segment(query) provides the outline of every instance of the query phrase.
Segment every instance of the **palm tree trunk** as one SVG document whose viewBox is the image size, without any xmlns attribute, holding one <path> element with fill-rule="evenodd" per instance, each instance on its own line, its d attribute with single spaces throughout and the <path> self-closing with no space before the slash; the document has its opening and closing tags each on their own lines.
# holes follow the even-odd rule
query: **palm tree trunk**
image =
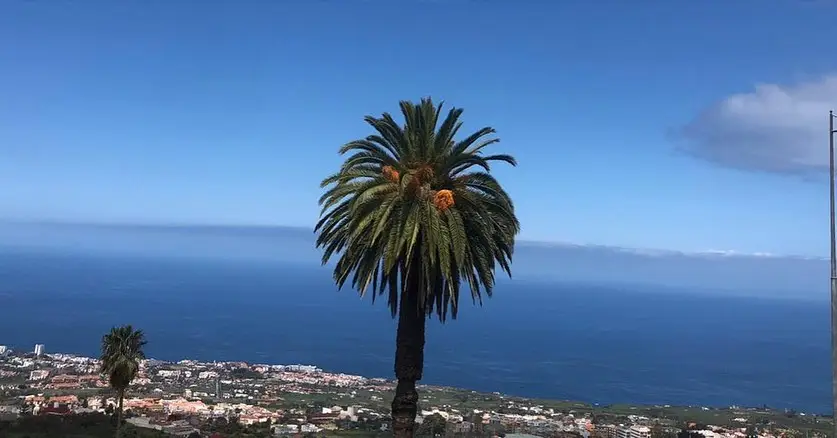
<svg viewBox="0 0 837 438">
<path fill-rule="evenodd" d="M 123 413 L 123 409 L 124 389 L 120 389 L 118 392 L 118 398 L 117 419 L 116 434 L 116 438 L 120 438 L 120 432 L 122 423 Z"/>
<path fill-rule="evenodd" d="M 392 403 L 392 423 L 394 438 L 413 438 L 415 429 L 415 419 L 417 412 L 418 394 L 416 388 L 416 382 L 422 378 L 423 366 L 423 357 L 425 341 L 425 312 L 423 308 L 419 308 L 419 281 L 420 263 L 417 256 L 411 264 L 411 272 L 408 276 L 406 286 L 403 290 L 400 303 L 396 342 L 395 373 L 398 381 L 395 394 Z"/>
</svg>

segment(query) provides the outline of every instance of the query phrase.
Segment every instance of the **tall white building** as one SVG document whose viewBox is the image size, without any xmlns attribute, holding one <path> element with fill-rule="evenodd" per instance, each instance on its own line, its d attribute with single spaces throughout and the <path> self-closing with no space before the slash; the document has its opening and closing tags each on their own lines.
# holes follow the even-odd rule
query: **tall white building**
<svg viewBox="0 0 837 438">
<path fill-rule="evenodd" d="M 46 370 L 34 370 L 30 372 L 29 380 L 42 380 L 47 378 L 49 374 L 50 373 Z"/>
<path fill-rule="evenodd" d="M 34 354 L 38 356 L 42 355 L 44 352 L 44 344 L 36 344 L 34 348 Z"/>
<path fill-rule="evenodd" d="M 0 355 L 6 353 L 7 349 L 8 348 L 4 345 L 0 345 Z"/>
</svg>

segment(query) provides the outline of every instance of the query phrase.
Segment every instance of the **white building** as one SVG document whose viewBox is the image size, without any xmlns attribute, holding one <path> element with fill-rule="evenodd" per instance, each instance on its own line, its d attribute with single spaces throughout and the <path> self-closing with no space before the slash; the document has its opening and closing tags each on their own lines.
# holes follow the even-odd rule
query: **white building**
<svg viewBox="0 0 837 438">
<path fill-rule="evenodd" d="M 279 435 L 292 434 L 298 433 L 299 429 L 299 426 L 295 424 L 281 424 L 273 427 L 273 431 L 275 435 Z"/>
<path fill-rule="evenodd" d="M 643 426 L 633 426 L 629 427 L 621 426 L 617 429 L 616 438 L 650 438 L 650 428 Z"/>
<path fill-rule="evenodd" d="M 34 354 L 38 356 L 42 355 L 44 352 L 44 344 L 36 344 L 34 348 Z"/>
<path fill-rule="evenodd" d="M 50 373 L 46 370 L 34 370 L 30 372 L 29 380 L 41 380 L 46 379 L 49 374 Z"/>
<path fill-rule="evenodd" d="M 313 424 L 307 423 L 300 426 L 300 432 L 305 433 L 317 433 L 321 431 L 322 429 Z"/>
<path fill-rule="evenodd" d="M 650 438 L 650 428 L 645 426 L 632 426 L 630 429 L 630 438 Z"/>
<path fill-rule="evenodd" d="M 1 355 L 7 352 L 7 347 L 4 345 L 0 345 L 0 355 Z"/>
</svg>

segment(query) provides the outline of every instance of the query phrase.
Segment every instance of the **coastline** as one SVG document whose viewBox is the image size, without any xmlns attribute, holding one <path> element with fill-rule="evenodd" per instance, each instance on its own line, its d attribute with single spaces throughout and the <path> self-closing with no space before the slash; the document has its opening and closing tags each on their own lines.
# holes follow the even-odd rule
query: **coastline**
<svg viewBox="0 0 837 438">
<path fill-rule="evenodd" d="M 140 371 L 129 388 L 124 407 L 144 419 L 137 422 L 153 428 L 183 431 L 210 427 L 217 417 L 233 418 L 247 428 L 267 425 L 282 431 L 319 433 L 325 431 L 386 430 L 395 385 L 393 380 L 328 371 L 313 365 L 277 365 L 240 362 L 204 362 L 185 359 L 174 362 L 149 359 L 142 362 Z M 633 433 L 649 438 L 651 427 L 662 428 L 668 436 L 685 427 L 701 427 L 714 438 L 742 438 L 746 427 L 760 427 L 760 437 L 779 438 L 788 431 L 802 431 L 816 438 L 828 431 L 832 419 L 825 416 L 762 408 L 650 405 L 598 405 L 575 401 L 526 398 L 497 392 L 488 393 L 447 386 L 419 384 L 419 423 L 431 417 L 454 430 L 506 430 L 555 436 L 562 433 L 588 438 L 595 429 L 605 434 L 593 438 L 614 438 L 608 434 Z M 0 355 L 0 411 L 19 412 L 25 409 L 37 416 L 44 412 L 69 414 L 104 413 L 116 403 L 113 392 L 98 371 L 99 363 L 96 358 L 60 353 Z"/>
<path fill-rule="evenodd" d="M 831 413 L 809 412 L 773 408 L 766 404 L 761 406 L 717 405 L 694 405 L 621 403 L 603 404 L 581 400 L 575 400 L 547 397 L 529 397 L 517 394 L 495 391 L 482 391 L 458 386 L 442 385 L 427 383 L 420 383 L 416 386 L 420 389 L 457 394 L 473 394 L 481 396 L 494 397 L 501 400 L 527 401 L 556 406 L 567 407 L 584 412 L 592 412 L 611 409 L 636 411 L 657 410 L 691 411 L 696 410 L 705 411 L 752 412 L 766 414 L 775 414 L 792 412 L 798 415 L 807 415 L 825 418 L 831 418 Z M 366 376 L 347 373 L 337 370 L 325 369 L 313 364 L 284 364 L 254 363 L 243 361 L 216 361 L 210 362 L 187 358 L 176 360 L 167 360 L 150 357 L 143 362 L 143 368 L 165 366 L 209 366 L 224 368 L 240 366 L 252 369 L 268 369 L 332 376 L 338 376 L 365 381 L 376 382 L 394 387 L 396 380 L 392 377 Z M 80 360 L 96 363 L 97 358 L 75 353 L 44 353 L 43 357 Z M 11 353 L 21 354 L 10 347 L 6 352 L 7 357 Z M 1 360 L 4 354 L 0 354 Z"/>
</svg>

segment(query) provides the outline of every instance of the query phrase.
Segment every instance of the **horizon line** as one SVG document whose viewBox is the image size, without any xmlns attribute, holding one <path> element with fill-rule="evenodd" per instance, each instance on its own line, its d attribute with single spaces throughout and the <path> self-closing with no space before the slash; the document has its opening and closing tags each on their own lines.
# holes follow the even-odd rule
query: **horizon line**
<svg viewBox="0 0 837 438">
<path fill-rule="evenodd" d="M 553 240 L 537 240 L 523 237 L 516 242 L 525 246 L 556 247 L 596 248 L 650 257 L 661 256 L 705 256 L 728 257 L 802 259 L 807 260 L 828 261 L 829 257 L 814 255 L 790 254 L 778 254 L 766 252 L 741 252 L 734 250 L 723 250 L 711 249 L 694 251 L 660 248 L 634 247 L 594 243 L 582 243 Z M 180 228 L 205 229 L 281 229 L 293 229 L 310 231 L 314 235 L 313 226 L 254 223 L 214 223 L 164 222 L 104 221 L 100 222 L 94 221 L 61 220 L 51 219 L 30 219 L 0 218 L 0 224 L 23 225 L 38 225 L 123 228 L 172 229 Z"/>
</svg>

